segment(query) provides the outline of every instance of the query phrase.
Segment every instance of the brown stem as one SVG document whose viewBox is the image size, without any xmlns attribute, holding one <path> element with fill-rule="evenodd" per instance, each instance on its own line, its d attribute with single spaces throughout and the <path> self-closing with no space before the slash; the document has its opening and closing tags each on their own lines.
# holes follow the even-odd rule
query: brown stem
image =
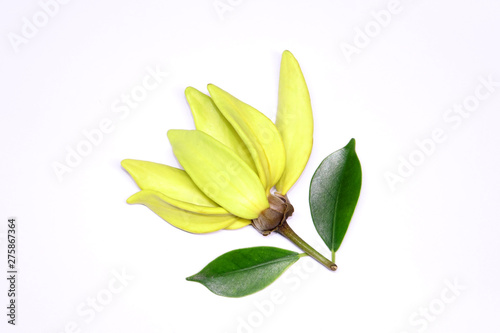
<svg viewBox="0 0 500 333">
<path fill-rule="evenodd" d="M 297 246 L 301 249 L 307 254 L 316 260 L 328 269 L 334 272 L 337 268 L 337 265 L 331 261 L 326 258 L 314 249 L 297 235 L 290 227 L 286 221 L 278 227 L 275 231 L 291 241 Z"/>
</svg>

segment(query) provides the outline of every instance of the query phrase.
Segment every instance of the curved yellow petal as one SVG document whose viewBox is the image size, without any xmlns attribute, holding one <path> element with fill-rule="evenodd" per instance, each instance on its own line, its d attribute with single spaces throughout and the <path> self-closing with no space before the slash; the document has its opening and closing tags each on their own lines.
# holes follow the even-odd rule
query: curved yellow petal
<svg viewBox="0 0 500 333">
<path fill-rule="evenodd" d="M 255 171 L 256 171 L 252 157 L 246 146 L 239 136 L 217 108 L 217 107 L 210 97 L 203 93 L 192 87 L 188 87 L 185 91 L 186 98 L 191 109 L 196 129 L 201 130 L 226 145 L 232 150 Z"/>
<path fill-rule="evenodd" d="M 285 51 L 282 56 L 280 72 L 279 87 L 278 109 L 276 121 L 276 125 L 282 137 L 286 152 L 286 166 L 280 180 L 276 185 L 277 191 L 285 195 L 288 191 L 301 175 L 307 163 L 312 149 L 313 139 L 313 119 L 310 98 L 307 86 L 299 65 L 297 61 L 289 51 Z"/>
<path fill-rule="evenodd" d="M 238 220 L 227 227 L 224 229 L 229 230 L 234 230 L 242 228 L 251 224 L 251 221 L 249 220 L 244 219 L 240 219 Z"/>
<path fill-rule="evenodd" d="M 285 167 L 285 151 L 281 137 L 276 127 L 269 118 L 254 108 L 242 102 L 223 90 L 213 85 L 208 85 L 208 89 L 213 100 L 221 112 L 235 130 L 246 145 L 251 154 L 257 170 L 260 179 L 266 190 L 266 194 L 277 183 L 281 176 Z"/>
<path fill-rule="evenodd" d="M 196 185 L 211 199 L 231 213 L 242 218 L 249 219 L 257 218 L 261 212 L 269 207 L 266 195 L 258 177 L 248 165 L 226 146 L 202 131 L 196 130 L 169 130 L 168 137 L 178 160 Z"/>
<path fill-rule="evenodd" d="M 195 204 L 174 199 L 162 193 L 163 199 L 171 205 L 183 210 L 184 210 L 200 214 L 217 215 L 224 215 L 231 214 L 226 210 L 219 206 L 213 207 L 209 207 Z"/>
<path fill-rule="evenodd" d="M 218 207 L 218 205 L 204 194 L 195 184 L 184 170 L 161 164 L 151 162 L 129 159 L 125 159 L 121 163 L 124 169 L 130 174 L 137 184 L 143 190 L 150 190 L 157 191 L 177 200 L 199 205 L 211 207 Z"/>
<path fill-rule="evenodd" d="M 144 204 L 164 220 L 176 227 L 189 232 L 196 233 L 206 233 L 216 231 L 225 228 L 240 220 L 239 218 L 231 214 L 201 214 L 179 208 L 169 203 L 170 199 L 161 193 L 156 191 L 147 190 L 143 190 L 129 197 L 127 202 L 131 204 Z M 217 212 L 220 208 L 212 208 L 213 212 Z M 204 209 L 210 209 L 208 206 Z"/>
</svg>

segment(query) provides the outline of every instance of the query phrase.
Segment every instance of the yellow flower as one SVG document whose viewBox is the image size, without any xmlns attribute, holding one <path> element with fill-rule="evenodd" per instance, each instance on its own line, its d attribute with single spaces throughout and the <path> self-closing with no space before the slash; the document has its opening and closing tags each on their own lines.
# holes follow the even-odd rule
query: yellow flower
<svg viewBox="0 0 500 333">
<path fill-rule="evenodd" d="M 210 97 L 191 87 L 186 89 L 186 97 L 193 115 L 196 130 L 169 130 L 168 135 L 174 153 L 184 170 L 165 165 L 143 161 L 126 159 L 121 163 L 142 190 L 131 196 L 126 202 L 144 204 L 169 223 L 183 230 L 195 233 L 204 233 L 224 229 L 236 229 L 248 225 L 270 206 L 268 198 L 273 188 L 284 196 L 300 176 L 308 160 L 312 147 L 313 121 L 309 93 L 298 62 L 288 50 L 282 56 L 279 85 L 278 111 L 276 125 L 259 111 L 237 99 L 225 91 L 213 85 L 208 85 Z"/>
</svg>

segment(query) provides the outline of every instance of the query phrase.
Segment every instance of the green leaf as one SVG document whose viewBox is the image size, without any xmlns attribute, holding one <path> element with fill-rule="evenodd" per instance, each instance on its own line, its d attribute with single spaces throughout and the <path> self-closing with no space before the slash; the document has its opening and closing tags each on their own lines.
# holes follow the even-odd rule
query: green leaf
<svg viewBox="0 0 500 333">
<path fill-rule="evenodd" d="M 249 295 L 265 288 L 273 282 L 289 267 L 299 259 L 301 255 L 295 252 L 273 247 L 254 247 L 241 249 L 231 251 L 220 256 L 211 262 L 198 273 L 186 279 L 189 281 L 193 281 L 201 283 L 214 293 L 221 296 L 232 297 L 241 297 Z"/>
<path fill-rule="evenodd" d="M 356 206 L 360 192 L 362 175 L 360 163 L 355 151 L 355 140 L 351 139 L 349 143 L 343 148 L 333 153 L 324 159 L 316 171 L 312 178 L 310 188 L 310 198 L 309 198 L 312 217 L 315 227 L 325 243 L 332 251 L 333 258 L 335 253 L 339 249 L 348 227 Z"/>
</svg>

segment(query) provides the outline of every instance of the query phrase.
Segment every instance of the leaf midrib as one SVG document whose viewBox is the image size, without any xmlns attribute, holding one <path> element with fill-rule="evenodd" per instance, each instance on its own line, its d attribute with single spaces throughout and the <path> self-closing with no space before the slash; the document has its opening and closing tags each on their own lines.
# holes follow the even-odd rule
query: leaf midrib
<svg viewBox="0 0 500 333">
<path fill-rule="evenodd" d="M 266 266 L 274 263 L 278 263 L 284 261 L 289 260 L 290 257 L 296 256 L 298 260 L 299 256 L 297 253 L 297 255 L 293 254 L 295 255 L 287 255 L 287 257 L 279 258 L 272 261 L 259 264 L 258 264 L 254 266 L 236 270 L 235 271 L 225 272 L 220 274 L 214 275 L 203 275 L 203 276 L 208 278 L 209 276 L 210 278 L 217 277 L 221 277 L 231 275 L 238 273 L 247 271 L 253 269 Z"/>
<path fill-rule="evenodd" d="M 338 204 L 340 200 L 340 196 L 339 194 L 342 188 L 343 178 L 344 180 L 344 174 L 346 167 L 347 162 L 351 152 L 347 152 L 346 157 L 344 163 L 342 163 L 342 166 L 339 179 L 340 179 L 339 185 L 337 191 L 335 191 L 336 196 L 333 214 L 332 235 L 331 250 L 334 251 L 335 243 L 335 229 L 337 222 L 337 210 Z"/>
</svg>

